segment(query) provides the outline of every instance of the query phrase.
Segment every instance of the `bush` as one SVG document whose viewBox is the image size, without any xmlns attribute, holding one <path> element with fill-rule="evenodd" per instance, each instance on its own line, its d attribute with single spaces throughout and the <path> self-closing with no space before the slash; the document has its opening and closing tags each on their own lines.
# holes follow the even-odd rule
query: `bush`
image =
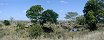
<svg viewBox="0 0 104 40">
<path fill-rule="evenodd" d="M 4 22 L 4 25 L 10 25 L 10 22 L 8 20 L 4 20 L 3 24 Z"/>
<path fill-rule="evenodd" d="M 46 38 L 52 38 L 53 39 L 58 38 L 58 39 L 62 37 L 61 32 L 65 31 L 67 30 L 65 30 L 59 26 L 55 24 L 47 24 L 49 23 L 42 25 L 46 28 L 41 27 L 43 28 L 43 34 L 44 32 L 43 37 Z M 44 31 L 45 30 L 47 31 Z"/>
<path fill-rule="evenodd" d="M 48 27 L 50 28 L 46 27 L 42 27 L 43 31 L 43 32 L 48 33 L 49 33 L 53 32 L 52 28 Z"/>
<path fill-rule="evenodd" d="M 17 26 L 15 26 L 19 29 L 24 29 L 25 28 L 25 24 L 23 23 L 17 23 Z"/>
<path fill-rule="evenodd" d="M 36 24 L 32 25 L 29 29 L 29 34 L 30 38 L 35 38 L 40 37 L 42 33 L 42 29 L 40 25 L 39 24 Z"/>
<path fill-rule="evenodd" d="M 76 17 L 76 20 L 77 24 L 82 25 L 86 24 L 85 23 L 85 19 L 83 15 Z"/>
<path fill-rule="evenodd" d="M 25 24 L 24 23 L 20 23 L 18 22 L 16 26 L 16 32 L 21 33 L 19 32 L 25 29 Z"/>
</svg>

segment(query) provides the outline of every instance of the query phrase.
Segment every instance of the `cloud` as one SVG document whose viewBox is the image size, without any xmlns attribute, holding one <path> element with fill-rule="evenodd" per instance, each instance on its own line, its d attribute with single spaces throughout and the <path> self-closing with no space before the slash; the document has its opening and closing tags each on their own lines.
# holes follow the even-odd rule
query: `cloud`
<svg viewBox="0 0 104 40">
<path fill-rule="evenodd" d="M 62 0 L 59 2 L 64 3 L 69 3 L 66 1 Z"/>
</svg>

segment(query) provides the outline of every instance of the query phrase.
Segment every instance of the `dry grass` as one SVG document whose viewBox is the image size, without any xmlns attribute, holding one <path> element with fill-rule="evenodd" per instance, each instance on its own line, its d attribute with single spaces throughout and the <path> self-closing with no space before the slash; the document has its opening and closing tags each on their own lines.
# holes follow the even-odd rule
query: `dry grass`
<svg viewBox="0 0 104 40">
<path fill-rule="evenodd" d="M 104 38 L 104 31 L 103 30 L 99 30 L 92 32 L 87 31 L 89 30 L 75 32 L 68 32 L 62 29 L 63 28 L 58 28 L 60 29 L 54 28 L 54 29 L 55 32 L 54 33 L 50 33 L 49 37 L 52 37 L 50 38 L 44 38 L 43 35 L 37 39 L 30 39 L 30 37 L 28 37 L 28 32 L 26 30 L 28 29 L 25 29 L 25 31 L 23 30 L 20 31 L 22 32 L 16 32 L 16 28 L 15 25 L 9 25 L 11 26 L 6 26 L 0 27 L 0 40 L 104 40 L 103 36 Z M 57 32 L 62 32 L 58 34 L 55 33 Z M 60 35 L 60 38 L 58 38 L 58 35 Z M 103 26 L 102 29 L 104 29 Z M 57 29 L 56 31 L 55 29 L 56 29 Z"/>
</svg>

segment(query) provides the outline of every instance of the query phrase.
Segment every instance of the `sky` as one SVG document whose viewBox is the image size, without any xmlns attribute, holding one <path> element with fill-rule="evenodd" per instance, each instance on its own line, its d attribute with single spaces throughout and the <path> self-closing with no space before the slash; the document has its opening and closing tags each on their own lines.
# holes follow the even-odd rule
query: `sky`
<svg viewBox="0 0 104 40">
<path fill-rule="evenodd" d="M 80 15 L 83 15 L 83 12 L 82 12 L 87 1 L 88 0 L 0 0 L 0 20 L 8 20 L 12 17 L 16 20 L 29 20 L 26 16 L 26 10 L 27 10 L 32 6 L 36 5 L 40 5 L 45 9 L 43 10 L 51 9 L 57 13 L 59 14 L 58 20 L 65 20 L 65 18 L 64 18 L 66 13 L 69 12 L 76 12 Z"/>
</svg>

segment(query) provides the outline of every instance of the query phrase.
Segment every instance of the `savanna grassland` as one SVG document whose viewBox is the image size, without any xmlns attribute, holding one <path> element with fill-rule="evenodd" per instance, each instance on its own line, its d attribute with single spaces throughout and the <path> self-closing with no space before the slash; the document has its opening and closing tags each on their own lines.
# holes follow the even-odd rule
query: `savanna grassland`
<svg viewBox="0 0 104 40">
<path fill-rule="evenodd" d="M 59 14 L 60 13 L 55 13 L 57 12 L 51 9 L 49 9 L 43 10 L 45 9 L 41 6 L 43 5 L 34 5 L 29 8 L 28 9 L 26 12 L 26 17 L 30 20 L 12 20 L 16 18 L 10 18 L 10 20 L 1 20 L 0 23 L 0 40 L 104 40 L 104 0 L 88 0 L 84 7 L 82 8 L 85 8 L 81 11 L 83 11 L 83 15 L 80 15 L 76 12 L 68 12 L 66 13 L 64 18 L 66 19 L 64 20 L 58 20 Z"/>
<path fill-rule="evenodd" d="M 61 26 L 58 25 L 60 24 L 54 25 L 56 24 L 48 24 L 48 23 L 44 25 L 45 27 L 50 28 L 51 27 L 53 31 L 54 32 L 50 31 L 52 32 L 42 32 L 41 36 L 37 36 L 37 38 L 36 39 L 34 38 L 30 38 L 32 37 L 28 35 L 30 35 L 29 32 L 31 31 L 28 31 L 32 28 L 28 28 L 32 26 L 30 26 L 31 22 L 25 22 L 19 21 L 21 22 L 17 21 L 19 22 L 17 23 L 14 22 L 12 26 L 12 24 L 7 26 L 6 26 L 2 24 L 0 26 L 1 26 L 0 29 L 0 40 L 100 40 L 104 40 L 103 36 L 104 38 L 104 31 L 103 33 L 104 27 L 104 25 L 103 24 L 99 24 L 96 26 L 100 26 L 98 29 L 98 30 L 90 32 L 88 29 L 84 29 L 83 26 L 78 26 L 79 28 L 78 29 L 80 30 L 76 31 L 70 31 L 69 28 L 74 28 L 75 24 L 68 23 L 71 24 L 66 27 L 68 28 L 64 28 Z M 64 23 L 59 25 L 64 25 L 62 24 L 66 25 Z M 32 30 L 33 34 L 35 31 L 33 32 Z M 37 26 L 39 27 L 38 24 Z M 50 29 L 45 29 L 48 30 Z M 21 28 L 22 27 L 24 28 Z"/>
</svg>

